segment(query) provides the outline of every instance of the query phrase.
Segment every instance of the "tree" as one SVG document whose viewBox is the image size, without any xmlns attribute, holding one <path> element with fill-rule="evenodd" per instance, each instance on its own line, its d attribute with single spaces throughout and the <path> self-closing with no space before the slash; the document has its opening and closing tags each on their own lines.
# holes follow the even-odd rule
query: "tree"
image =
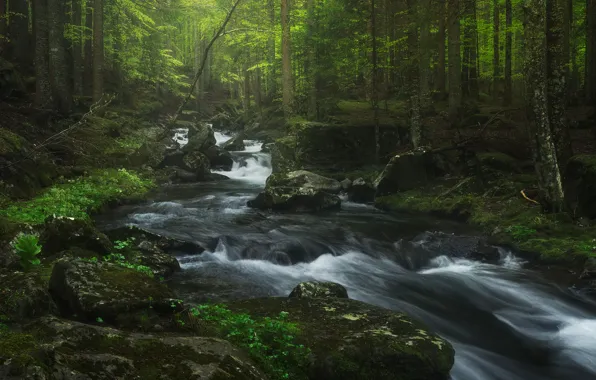
<svg viewBox="0 0 596 380">
<path fill-rule="evenodd" d="M 437 71 L 436 85 L 435 88 L 440 94 L 444 94 L 446 90 L 445 64 L 446 60 L 446 40 L 446 0 L 438 0 L 438 25 L 437 40 L 438 48 Z"/>
<path fill-rule="evenodd" d="M 541 202 L 545 210 L 553 212 L 561 212 L 564 208 L 564 197 L 554 141 L 550 126 L 547 93 L 546 58 L 546 42 L 545 33 L 546 13 L 545 0 L 525 0 L 524 7 L 525 19 L 524 32 L 525 30 L 526 52 L 524 66 L 525 76 L 529 105 L 529 111 L 531 120 L 530 129 L 535 166 L 541 193 Z"/>
<path fill-rule="evenodd" d="M 103 95 L 104 69 L 104 52 L 103 9 L 103 0 L 94 0 L 93 23 L 93 101 L 96 102 L 100 100 Z"/>
<path fill-rule="evenodd" d="M 371 54 L 371 67 L 372 65 L 370 94 L 373 111 L 373 117 L 375 141 L 375 160 L 378 164 L 380 160 L 380 137 L 378 109 L 379 108 L 378 101 L 379 101 L 378 96 L 379 75 L 378 68 L 377 33 L 375 0 L 370 0 L 370 10 L 369 29 L 371 36 L 372 45 Z"/>
<path fill-rule="evenodd" d="M 416 23 L 419 24 L 420 30 L 419 46 L 417 54 L 419 55 L 419 91 L 420 105 L 421 109 L 426 110 L 430 104 L 430 64 L 431 42 L 431 32 L 430 17 L 431 13 L 428 11 L 431 5 L 429 0 L 418 0 L 416 16 Z"/>
<path fill-rule="evenodd" d="M 505 58 L 504 83 L 504 105 L 511 105 L 512 101 L 512 32 L 512 21 L 513 17 L 512 10 L 512 0 L 505 0 L 506 24 Z"/>
<path fill-rule="evenodd" d="M 72 44 L 73 66 L 73 94 L 76 96 L 83 96 L 83 55 L 82 46 L 83 38 L 82 19 L 83 11 L 82 6 L 83 0 L 72 0 L 72 6 L 73 8 L 72 13 L 73 35 L 74 33 Z"/>
<path fill-rule="evenodd" d="M 459 18 L 460 12 L 460 4 L 459 0 L 448 0 L 448 63 L 449 87 L 449 110 L 450 118 L 453 119 L 457 116 L 461 105 L 461 64 L 460 41 L 460 22 Z"/>
<path fill-rule="evenodd" d="M 49 63 L 49 37 L 48 14 L 48 0 L 33 0 L 33 14 L 35 38 L 35 64 L 36 88 L 35 105 L 38 107 L 47 107 L 51 102 L 52 89 L 50 84 Z"/>
<path fill-rule="evenodd" d="M 84 95 L 92 97 L 93 93 L 93 8 L 91 5 L 92 0 L 85 0 L 85 18 L 84 41 L 84 59 L 83 82 Z"/>
<path fill-rule="evenodd" d="M 55 108 L 64 114 L 70 113 L 72 105 L 72 95 L 70 85 L 71 82 L 68 77 L 68 63 L 66 57 L 64 32 L 65 22 L 64 2 L 60 0 L 48 0 L 48 4 L 49 40 L 49 63 L 53 102 Z"/>
<path fill-rule="evenodd" d="M 291 47 L 289 15 L 290 12 L 289 7 L 289 0 L 281 0 L 281 16 L 282 38 L 282 84 L 283 106 L 285 116 L 288 117 L 293 114 L 294 93 L 292 72 L 291 51 Z"/>
<path fill-rule="evenodd" d="M 477 76 L 477 72 L 476 68 L 477 64 L 477 39 L 476 0 L 464 0 L 464 7 L 463 11 L 464 15 L 464 30 L 463 43 L 464 47 L 463 56 L 464 62 L 462 66 L 462 93 L 464 97 L 468 97 L 477 98 L 478 94 Z"/>
<path fill-rule="evenodd" d="M 493 98 L 496 100 L 499 96 L 500 72 L 500 46 L 499 41 L 500 33 L 500 15 L 499 0 L 493 0 Z"/>
<path fill-rule="evenodd" d="M 0 1 L 0 56 L 4 56 L 7 55 L 6 48 L 8 44 L 7 33 L 7 1 Z"/>
<path fill-rule="evenodd" d="M 10 41 L 10 57 L 14 58 L 19 67 L 22 72 L 28 72 L 32 62 L 31 49 L 31 40 L 28 27 L 29 21 L 29 6 L 27 0 L 12 0 L 9 2 L 10 22 L 8 25 L 8 34 Z"/>
<path fill-rule="evenodd" d="M 418 28 L 416 20 L 419 10 L 415 3 L 415 0 L 408 0 L 408 13 L 409 17 L 407 41 L 408 73 L 409 73 L 408 82 L 408 95 L 410 106 L 410 129 L 411 141 L 414 148 L 418 148 L 422 143 L 423 134 L 421 120 L 420 88 L 419 86 L 420 74 L 418 56 L 419 58 Z"/>
<path fill-rule="evenodd" d="M 586 71 L 585 75 L 586 81 L 586 97 L 589 103 L 595 107 L 596 107 L 596 0 L 587 0 L 586 15 Z"/>
</svg>

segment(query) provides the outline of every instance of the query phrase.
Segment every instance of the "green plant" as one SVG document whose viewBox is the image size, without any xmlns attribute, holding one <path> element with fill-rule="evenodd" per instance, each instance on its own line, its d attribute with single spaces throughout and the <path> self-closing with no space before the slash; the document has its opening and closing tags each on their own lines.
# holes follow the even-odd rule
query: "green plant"
<svg viewBox="0 0 596 380">
<path fill-rule="evenodd" d="M 210 322 L 215 324 L 219 333 L 231 342 L 243 348 L 270 374 L 272 379 L 301 379 L 306 378 L 305 372 L 310 350 L 303 345 L 296 342 L 296 336 L 301 332 L 296 324 L 288 321 L 288 312 L 282 312 L 275 318 L 262 318 L 254 319 L 250 315 L 242 313 L 235 313 L 221 305 L 212 305 L 206 304 L 190 309 L 190 317 Z"/>
<path fill-rule="evenodd" d="M 104 321 L 101 317 L 97 317 L 96 320 L 96 322 L 101 323 L 105 322 Z"/>
<path fill-rule="evenodd" d="M 133 237 L 131 237 L 123 241 L 119 240 L 114 241 L 114 249 L 119 250 L 123 250 L 130 247 L 134 242 L 137 239 Z"/>
<path fill-rule="evenodd" d="M 538 232 L 535 229 L 531 228 L 521 225 L 513 225 L 508 227 L 505 231 L 510 234 L 513 239 L 518 241 L 527 239 Z"/>
<path fill-rule="evenodd" d="M 13 242 L 12 245 L 20 259 L 20 263 L 23 269 L 27 271 L 32 267 L 40 264 L 40 260 L 36 257 L 41 251 L 41 247 L 39 244 L 39 236 L 32 234 L 28 234 L 20 233 Z"/>
</svg>

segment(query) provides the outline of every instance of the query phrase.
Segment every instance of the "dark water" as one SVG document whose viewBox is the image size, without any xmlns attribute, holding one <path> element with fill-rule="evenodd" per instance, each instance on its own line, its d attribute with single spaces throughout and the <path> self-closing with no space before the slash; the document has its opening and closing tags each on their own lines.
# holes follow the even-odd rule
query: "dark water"
<svg viewBox="0 0 596 380">
<path fill-rule="evenodd" d="M 170 281 L 184 300 L 196 302 L 275 295 L 287 295 L 297 283 L 310 279 L 333 281 L 345 285 L 351 298 L 410 314 L 450 341 L 456 349 L 456 359 L 451 378 L 458 380 L 596 379 L 596 304 L 570 291 L 548 283 L 535 273 L 522 269 L 522 262 L 502 249 L 499 265 L 484 264 L 447 255 L 455 250 L 466 251 L 466 245 L 456 246 L 463 227 L 429 218 L 385 214 L 371 207 L 344 202 L 341 211 L 317 215 L 286 215 L 262 213 L 244 206 L 262 187 L 270 171 L 269 155 L 259 152 L 259 144 L 251 144 L 247 151 L 234 153 L 236 162 L 232 172 L 224 173 L 233 180 L 163 188 L 150 204 L 123 207 L 101 217 L 99 223 L 109 228 L 132 223 L 163 234 L 198 242 L 208 249 L 202 254 L 181 253 L 178 258 L 184 270 Z M 226 140 L 224 135 L 218 134 L 218 141 Z"/>
</svg>

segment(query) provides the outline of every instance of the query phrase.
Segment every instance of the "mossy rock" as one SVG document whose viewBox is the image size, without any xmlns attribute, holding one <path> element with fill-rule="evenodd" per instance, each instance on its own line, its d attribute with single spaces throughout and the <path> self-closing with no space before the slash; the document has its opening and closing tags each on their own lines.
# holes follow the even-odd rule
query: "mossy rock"
<svg viewBox="0 0 596 380">
<path fill-rule="evenodd" d="M 19 152 L 25 146 L 24 141 L 21 137 L 14 133 L 4 128 L 0 128 L 0 156 L 14 155 L 14 154 Z"/>
<path fill-rule="evenodd" d="M 2 377 L 10 379 L 25 379 L 58 378 L 98 380 L 102 379 L 191 380 L 267 380 L 266 376 L 258 370 L 247 356 L 227 342 L 216 338 L 190 337 L 127 333 L 107 327 L 94 326 L 53 318 L 43 318 L 27 326 L 23 333 L 5 332 L 6 341 L 0 340 L 0 348 L 11 348 L 0 352 L 0 359 L 0 374 L 6 372 L 15 377 Z M 31 376 L 35 371 L 43 377 Z"/>
<path fill-rule="evenodd" d="M 313 355 L 309 378 L 313 380 L 413 380 L 448 379 L 450 370 L 454 362 L 454 350 L 448 342 L 429 331 L 425 326 L 401 313 L 391 311 L 353 300 L 337 298 L 282 298 L 275 297 L 254 299 L 226 304 L 234 312 L 245 312 L 255 317 L 276 317 L 282 312 L 289 313 L 288 320 L 297 323 L 301 331 L 297 337 L 298 341 L 311 349 Z"/>
<path fill-rule="evenodd" d="M 485 152 L 477 154 L 477 156 L 482 166 L 493 170 L 500 171 L 507 173 L 517 173 L 521 172 L 521 166 L 519 162 L 514 158 L 504 153 L 498 152 Z"/>
<path fill-rule="evenodd" d="M 51 313 L 56 313 L 57 309 L 48 291 L 48 279 L 43 277 L 43 268 L 37 268 L 28 273 L 17 271 L 0 271 L 0 315 L 4 315 L 13 321 L 22 321 L 26 319 L 42 316 Z"/>
<path fill-rule="evenodd" d="M 98 317 L 115 324 L 120 315 L 151 308 L 157 312 L 168 314 L 175 311 L 171 302 L 174 297 L 173 293 L 164 285 L 143 273 L 114 264 L 106 262 L 92 262 L 80 260 L 61 259 L 54 266 L 50 281 L 49 290 L 58 306 L 63 314 L 75 316 L 83 320 L 95 321 Z"/>
<path fill-rule="evenodd" d="M 289 296 L 291 298 L 348 298 L 348 293 L 345 287 L 339 284 L 331 282 L 310 281 L 308 282 L 302 282 L 293 289 Z"/>
<path fill-rule="evenodd" d="M 40 239 L 40 243 L 43 249 L 42 251 L 45 256 L 49 256 L 69 249 L 73 247 L 81 248 L 95 252 L 99 255 L 105 255 L 111 252 L 112 244 L 105 234 L 96 229 L 90 221 L 66 217 L 57 217 L 51 216 L 45 221 Z"/>
</svg>

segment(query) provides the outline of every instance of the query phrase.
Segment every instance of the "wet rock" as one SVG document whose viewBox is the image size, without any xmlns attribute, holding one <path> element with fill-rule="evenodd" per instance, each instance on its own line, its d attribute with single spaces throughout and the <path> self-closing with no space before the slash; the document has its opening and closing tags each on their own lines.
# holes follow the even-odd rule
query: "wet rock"
<svg viewBox="0 0 596 380">
<path fill-rule="evenodd" d="M 22 343 L 20 353 L 0 353 L 6 360 L 0 360 L 0 375 L 3 371 L 16 374 L 15 379 L 39 380 L 44 379 L 93 380 L 105 379 L 222 380 L 266 380 L 267 378 L 242 351 L 238 350 L 226 341 L 214 338 L 130 333 L 106 327 L 88 325 L 71 321 L 47 317 L 27 326 L 25 332 L 37 335 L 23 335 L 29 338 Z M 25 360 L 9 360 L 17 356 Z"/>
<path fill-rule="evenodd" d="M 105 255 L 110 253 L 112 248 L 112 244 L 105 234 L 96 229 L 91 222 L 84 220 L 66 217 L 55 217 L 53 216 L 46 219 L 39 241 L 42 246 L 42 252 L 46 257 L 66 250 L 72 247 L 78 247 L 95 252 L 99 255 Z"/>
<path fill-rule="evenodd" d="M 180 264 L 176 258 L 166 253 L 154 242 L 144 240 L 139 243 L 137 247 L 142 253 L 139 258 L 142 265 L 147 266 L 152 269 L 155 275 L 163 277 L 168 277 L 176 272 L 181 270 Z"/>
<path fill-rule="evenodd" d="M 176 150 L 171 152 L 170 152 L 164 156 L 163 160 L 159 163 L 158 168 L 173 167 L 183 167 L 184 163 L 183 159 L 186 153 L 180 150 Z"/>
<path fill-rule="evenodd" d="M 310 281 L 308 282 L 303 282 L 297 285 L 292 291 L 289 296 L 291 298 L 348 298 L 348 293 L 346 288 L 339 284 L 331 282 Z"/>
<path fill-rule="evenodd" d="M 241 151 L 245 150 L 244 137 L 242 133 L 241 133 L 231 139 L 225 143 L 223 145 L 223 149 L 224 149 L 228 151 Z"/>
<path fill-rule="evenodd" d="M 0 314 L 14 321 L 21 321 L 25 319 L 41 316 L 58 311 L 48 291 L 48 281 L 41 276 L 40 269 L 35 271 L 27 273 L 7 271 L 0 271 Z"/>
<path fill-rule="evenodd" d="M 210 163 L 208 158 L 203 153 L 196 151 L 186 153 L 183 158 L 183 169 L 187 170 L 192 173 L 196 175 L 199 180 L 205 179 L 210 173 Z"/>
<path fill-rule="evenodd" d="M 417 239 L 421 247 L 435 251 L 439 254 L 455 258 L 460 258 L 481 261 L 491 263 L 496 263 L 500 261 L 501 255 L 498 248 L 489 244 L 482 238 L 474 236 L 463 236 L 444 233 L 436 232 L 434 233 L 426 233 Z"/>
<path fill-rule="evenodd" d="M 380 308 L 357 301 L 343 298 L 275 298 L 260 298 L 229 303 L 227 306 L 235 312 L 245 312 L 253 316 L 276 317 L 281 312 L 287 312 L 289 321 L 298 323 L 301 328 L 297 336 L 298 342 L 306 345 L 312 351 L 308 379 L 315 380 L 373 379 L 378 380 L 449 379 L 449 373 L 454 361 L 454 350 L 448 342 L 428 330 L 425 326 L 403 314 Z"/>
<path fill-rule="evenodd" d="M 63 315 L 76 316 L 83 320 L 94 321 L 99 317 L 106 321 L 115 322 L 121 315 L 151 308 L 157 312 L 167 313 L 172 312 L 171 301 L 174 297 L 169 289 L 144 273 L 107 262 L 91 262 L 79 260 L 59 260 L 54 266 L 50 280 L 49 290 Z"/>
<path fill-rule="evenodd" d="M 581 281 L 582 280 L 596 280 L 596 258 L 592 257 L 591 257 L 587 259 L 585 265 L 584 263 L 584 268 L 580 276 Z"/>
<path fill-rule="evenodd" d="M 565 199 L 568 207 L 576 216 L 582 216 L 593 219 L 596 218 L 596 155 L 578 155 L 571 158 L 566 166 L 564 182 L 564 187 Z"/>
<path fill-rule="evenodd" d="M 341 206 L 341 201 L 338 196 L 321 191 L 317 191 L 313 189 L 289 188 L 266 188 L 265 191 L 260 193 L 255 199 L 248 202 L 248 207 L 269 210 L 296 212 L 314 212 L 332 209 L 339 209 Z"/>
<path fill-rule="evenodd" d="M 211 168 L 221 170 L 229 171 L 232 167 L 234 162 L 232 157 L 230 153 L 220 147 L 216 146 L 213 146 L 205 151 L 205 154 L 209 160 Z"/>
<path fill-rule="evenodd" d="M 360 203 L 366 203 L 374 201 L 375 193 L 375 189 L 373 184 L 367 182 L 362 178 L 357 178 L 353 183 L 348 195 L 350 201 Z"/>
<path fill-rule="evenodd" d="M 201 245 L 195 242 L 183 240 L 177 238 L 164 236 L 152 231 L 150 231 L 140 227 L 131 225 L 114 229 L 106 232 L 111 239 L 116 240 L 125 240 L 132 237 L 137 241 L 141 242 L 146 240 L 154 244 L 160 249 L 168 253 L 200 254 L 205 250 Z"/>
<path fill-rule="evenodd" d="M 216 141 L 213 129 L 210 124 L 202 123 L 196 123 L 194 127 L 189 128 L 188 138 L 189 137 L 187 145 L 182 148 L 186 152 L 194 152 L 196 151 L 204 153 L 211 147 L 216 145 Z"/>
<path fill-rule="evenodd" d="M 342 190 L 347 192 L 351 187 L 352 186 L 352 182 L 350 179 L 346 178 L 345 179 L 340 182 L 340 183 Z"/>
<path fill-rule="evenodd" d="M 153 168 L 163 167 L 162 163 L 170 153 L 178 147 L 170 138 L 165 138 L 157 142 L 146 142 L 139 148 L 129 157 L 129 161 L 132 166 L 139 167 L 143 165 L 147 165 Z"/>
</svg>

